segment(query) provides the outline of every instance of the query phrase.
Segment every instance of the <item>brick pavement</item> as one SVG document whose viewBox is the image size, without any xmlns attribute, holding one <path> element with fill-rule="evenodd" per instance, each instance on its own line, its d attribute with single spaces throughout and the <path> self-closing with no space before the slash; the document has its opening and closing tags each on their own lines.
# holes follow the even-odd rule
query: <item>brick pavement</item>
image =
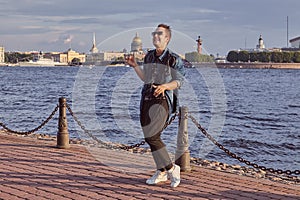
<svg viewBox="0 0 300 200">
<path fill-rule="evenodd" d="M 0 199 L 10 200 L 19 199 L 41 200 L 46 199 L 74 199 L 78 200 L 91 199 L 196 199 L 237 199 L 241 200 L 252 199 L 300 199 L 300 187 L 296 185 L 292 185 L 284 184 L 263 179 L 257 179 L 209 169 L 197 166 L 192 166 L 192 172 L 188 173 L 182 173 L 182 181 L 178 188 L 172 189 L 169 182 L 153 186 L 146 185 L 145 180 L 153 174 L 151 157 L 128 153 L 124 154 L 117 151 L 93 148 L 87 148 L 81 145 L 72 144 L 70 149 L 56 149 L 56 141 L 46 140 L 40 140 L 28 137 L 0 134 Z"/>
</svg>

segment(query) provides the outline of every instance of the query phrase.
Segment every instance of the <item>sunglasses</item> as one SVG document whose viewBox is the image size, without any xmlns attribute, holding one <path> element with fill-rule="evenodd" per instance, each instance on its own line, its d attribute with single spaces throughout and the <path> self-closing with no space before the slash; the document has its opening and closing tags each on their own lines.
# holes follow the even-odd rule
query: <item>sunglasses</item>
<svg viewBox="0 0 300 200">
<path fill-rule="evenodd" d="M 157 32 L 152 32 L 152 36 L 158 35 L 159 36 L 163 35 L 163 31 L 155 31 Z"/>
</svg>

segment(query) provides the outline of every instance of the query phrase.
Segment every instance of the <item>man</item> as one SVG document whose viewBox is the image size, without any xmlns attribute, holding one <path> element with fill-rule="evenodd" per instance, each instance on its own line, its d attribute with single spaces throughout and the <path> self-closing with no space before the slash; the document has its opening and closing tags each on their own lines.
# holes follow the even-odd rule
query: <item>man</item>
<svg viewBox="0 0 300 200">
<path fill-rule="evenodd" d="M 177 97 L 178 93 L 177 91 L 183 83 L 184 69 L 183 62 L 179 56 L 168 49 L 167 46 L 171 38 L 171 31 L 170 27 L 164 24 L 159 24 L 154 32 L 152 32 L 154 49 L 148 52 L 144 59 L 144 64 L 142 68 L 138 66 L 133 56 L 126 57 L 126 62 L 133 68 L 139 77 L 144 83 L 140 107 L 140 122 L 144 133 L 145 141 L 149 144 L 157 169 L 156 173 L 145 182 L 148 184 L 156 184 L 160 182 L 167 181 L 169 176 L 171 182 L 171 187 L 177 187 L 180 182 L 180 167 L 172 163 L 172 162 L 164 144 L 161 139 L 161 133 L 168 119 L 172 113 L 176 112 L 178 105 Z"/>
</svg>

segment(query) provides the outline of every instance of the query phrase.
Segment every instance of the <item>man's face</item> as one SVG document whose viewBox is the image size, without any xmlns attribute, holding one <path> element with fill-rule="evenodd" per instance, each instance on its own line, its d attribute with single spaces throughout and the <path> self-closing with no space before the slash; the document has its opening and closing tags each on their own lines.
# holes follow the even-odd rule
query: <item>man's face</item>
<svg viewBox="0 0 300 200">
<path fill-rule="evenodd" d="M 153 33 L 152 31 L 153 40 L 153 44 L 156 48 L 165 49 L 169 41 L 169 37 L 166 32 L 165 28 L 161 27 L 158 27 Z"/>
</svg>

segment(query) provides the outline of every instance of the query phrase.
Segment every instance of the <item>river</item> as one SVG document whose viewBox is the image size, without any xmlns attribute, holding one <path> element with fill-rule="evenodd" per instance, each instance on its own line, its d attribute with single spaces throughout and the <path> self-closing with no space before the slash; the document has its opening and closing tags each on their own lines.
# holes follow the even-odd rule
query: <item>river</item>
<svg viewBox="0 0 300 200">
<path fill-rule="evenodd" d="M 268 167 L 293 170 L 300 169 L 300 70 L 278 69 L 228 69 L 206 68 L 191 68 L 186 70 L 186 82 L 180 93 L 181 105 L 187 106 L 190 112 L 204 128 L 229 150 L 250 161 Z M 142 82 L 136 76 L 131 68 L 122 67 L 0 67 L 0 76 L 1 95 L 0 102 L 0 121 L 12 129 L 20 131 L 30 130 L 38 126 L 53 110 L 58 102 L 58 98 L 64 96 L 78 117 L 87 128 L 101 140 L 130 144 L 134 144 L 143 140 L 139 120 L 139 101 Z M 241 164 L 236 160 L 232 159 L 212 143 L 206 139 L 190 119 L 188 123 L 191 156 L 214 160 L 230 164 Z M 175 152 L 178 118 L 164 131 L 163 138 L 170 151 Z M 76 138 L 83 138 L 87 137 L 68 114 L 68 123 L 70 136 Z M 37 133 L 56 135 L 58 115 L 56 114 L 50 122 Z"/>
</svg>

